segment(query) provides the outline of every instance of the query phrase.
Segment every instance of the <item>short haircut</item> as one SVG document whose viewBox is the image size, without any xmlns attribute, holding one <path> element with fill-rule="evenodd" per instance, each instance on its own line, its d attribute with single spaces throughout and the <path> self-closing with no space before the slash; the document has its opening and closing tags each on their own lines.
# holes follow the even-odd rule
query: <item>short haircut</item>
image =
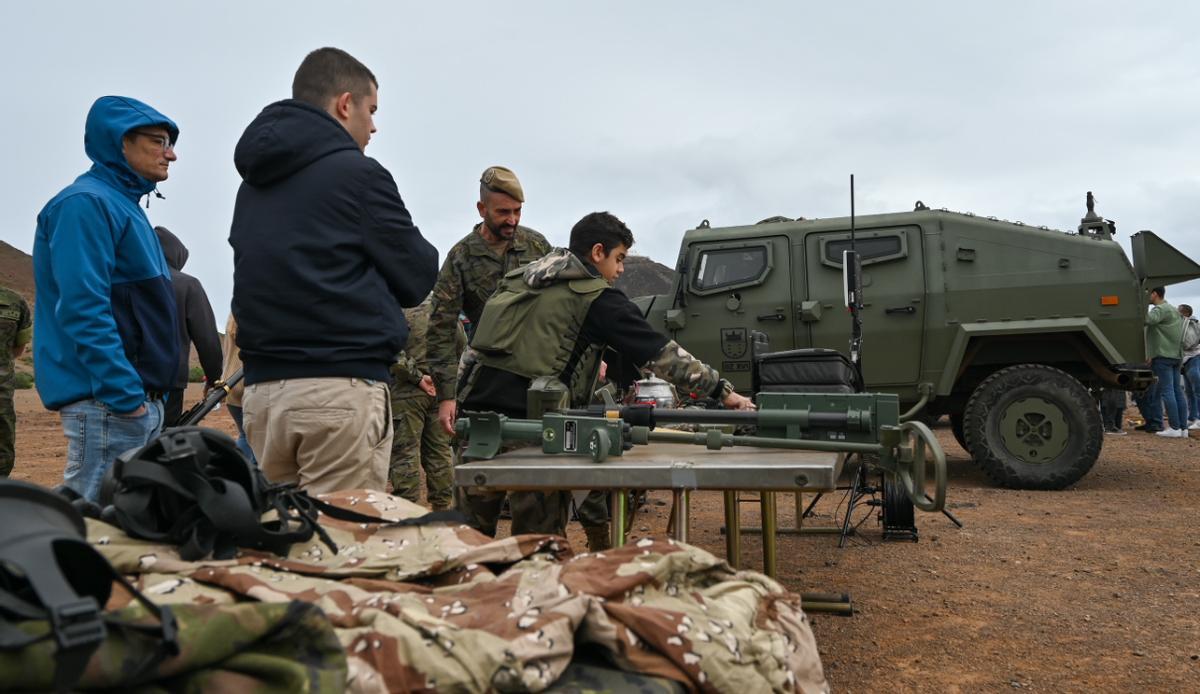
<svg viewBox="0 0 1200 694">
<path fill-rule="evenodd" d="M 593 245 L 601 243 L 607 256 L 617 246 L 623 245 L 630 249 L 634 242 L 633 234 L 621 220 L 608 212 L 594 212 L 585 216 L 575 224 L 570 233 L 569 249 L 582 259 L 588 260 Z"/>
<path fill-rule="evenodd" d="M 1150 291 L 1157 294 L 1162 298 L 1165 298 L 1165 287 L 1159 286 L 1157 287 L 1153 287 Z"/>
<path fill-rule="evenodd" d="M 1178 309 L 1182 316 L 1191 317 L 1193 314 L 1193 310 L 1191 306 L 1187 304 L 1180 304 Z"/>
<path fill-rule="evenodd" d="M 330 47 L 324 47 L 313 51 L 307 55 L 295 73 L 292 88 L 292 98 L 325 109 L 331 100 L 348 91 L 357 100 L 369 95 L 371 84 L 378 90 L 378 82 L 372 72 L 364 65 L 345 51 Z"/>
</svg>

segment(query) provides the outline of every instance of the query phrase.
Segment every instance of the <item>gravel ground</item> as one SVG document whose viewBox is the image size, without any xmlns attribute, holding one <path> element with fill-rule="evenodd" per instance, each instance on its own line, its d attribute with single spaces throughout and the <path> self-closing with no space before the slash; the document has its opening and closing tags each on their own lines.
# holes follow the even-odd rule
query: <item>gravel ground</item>
<svg viewBox="0 0 1200 694">
<path fill-rule="evenodd" d="M 998 489 L 978 472 L 944 425 L 936 430 L 950 460 L 949 508 L 966 526 L 959 530 L 939 514 L 918 514 L 919 543 L 882 542 L 876 518 L 868 516 L 853 544 L 838 550 L 836 536 L 779 536 L 778 579 L 793 591 L 849 592 L 855 604 L 855 616 L 811 615 L 829 681 L 836 691 L 920 691 L 965 692 L 1025 689 L 1040 691 L 1200 691 L 1200 537 L 1194 528 L 1200 484 L 1200 432 L 1191 440 L 1164 439 L 1135 431 L 1124 437 L 1106 437 L 1099 463 L 1078 485 L 1056 493 Z M 60 480 L 65 446 L 57 416 L 42 409 L 33 390 L 17 392 L 18 438 L 15 478 L 51 485 Z M 724 556 L 722 501 L 719 493 L 696 493 L 692 502 L 692 543 Z M 669 510 L 669 493 L 653 492 L 633 523 L 634 535 L 663 534 Z M 761 568 L 761 543 L 749 535 L 742 542 L 743 567 Z M 823 498 L 811 523 L 830 524 L 841 495 Z M 780 526 L 794 524 L 793 503 L 780 497 Z M 205 423 L 232 433 L 233 424 L 222 409 Z M 743 505 L 743 525 L 757 525 L 757 505 Z M 584 548 L 582 533 L 574 523 L 568 535 L 578 549 Z"/>
</svg>

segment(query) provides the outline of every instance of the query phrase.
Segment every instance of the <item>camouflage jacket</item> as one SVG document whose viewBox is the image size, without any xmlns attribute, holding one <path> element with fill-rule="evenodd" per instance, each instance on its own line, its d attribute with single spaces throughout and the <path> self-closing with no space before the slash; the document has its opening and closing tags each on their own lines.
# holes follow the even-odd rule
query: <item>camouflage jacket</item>
<svg viewBox="0 0 1200 694">
<path fill-rule="evenodd" d="M 706 551 L 665 538 L 646 538 L 619 549 L 575 556 L 561 538 L 548 535 L 521 535 L 495 540 L 464 526 L 446 523 L 404 526 L 370 525 L 324 518 L 320 521 L 340 550 L 335 554 L 317 540 L 293 545 L 286 557 L 246 550 L 232 560 L 183 562 L 174 547 L 130 538 L 115 527 L 88 519 L 88 538 L 119 572 L 137 575 L 138 588 L 158 604 L 227 605 L 302 601 L 318 605 L 328 616 L 346 653 L 346 692 L 417 691 L 458 692 L 543 690 L 563 676 L 579 647 L 600 653 L 621 669 L 674 681 L 695 692 L 828 692 L 815 640 L 798 596 L 759 572 L 736 571 Z M 326 501 L 364 513 L 391 518 L 411 518 L 427 512 L 415 504 L 380 492 L 346 491 L 322 496 Z"/>
<path fill-rule="evenodd" d="M 427 351 L 427 337 L 432 301 L 428 296 L 422 303 L 415 307 L 403 310 L 410 330 L 404 350 L 397 358 L 391 369 L 393 380 L 391 392 L 393 403 L 425 394 L 417 385 L 424 375 L 431 373 Z M 467 340 L 465 332 L 460 321 L 456 321 L 454 353 L 456 357 L 465 349 Z"/>
<path fill-rule="evenodd" d="M 14 373 L 14 363 L 15 351 L 28 344 L 32 335 L 32 323 L 30 309 L 21 295 L 9 289 L 0 286 L 0 380 L 10 379 Z"/>
<path fill-rule="evenodd" d="M 504 274 L 543 256 L 550 251 L 551 245 L 539 232 L 518 225 L 508 249 L 502 258 L 493 253 L 480 234 L 480 225 L 476 225 L 472 232 L 457 243 L 448 253 L 432 292 L 432 306 L 428 334 L 427 350 L 439 401 L 456 398 L 459 351 L 455 350 L 455 326 L 461 311 L 474 326 L 479 320 L 487 300 L 494 292 Z"/>
</svg>

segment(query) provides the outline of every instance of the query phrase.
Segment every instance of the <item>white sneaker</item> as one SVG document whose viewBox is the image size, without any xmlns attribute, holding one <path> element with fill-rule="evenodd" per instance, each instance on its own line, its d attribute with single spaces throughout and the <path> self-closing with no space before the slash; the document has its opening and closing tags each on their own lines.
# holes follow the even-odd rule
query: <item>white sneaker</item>
<svg viewBox="0 0 1200 694">
<path fill-rule="evenodd" d="M 1192 430 L 1200 430 L 1200 420 L 1192 420 L 1188 425 L 1187 429 Z"/>
<path fill-rule="evenodd" d="M 1174 438 L 1187 437 L 1187 431 L 1179 429 L 1167 428 L 1154 434 L 1157 436 L 1167 438 Z"/>
</svg>

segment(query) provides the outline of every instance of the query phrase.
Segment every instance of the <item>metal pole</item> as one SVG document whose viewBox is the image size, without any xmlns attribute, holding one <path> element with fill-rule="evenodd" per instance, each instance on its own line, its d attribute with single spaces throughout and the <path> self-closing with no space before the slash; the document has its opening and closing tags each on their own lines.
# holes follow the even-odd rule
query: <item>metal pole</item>
<svg viewBox="0 0 1200 694">
<path fill-rule="evenodd" d="M 776 500 L 775 493 L 765 491 L 760 493 L 760 501 L 763 533 L 762 538 L 764 573 L 774 579 L 776 575 Z"/>
<path fill-rule="evenodd" d="M 723 492 L 724 498 L 724 503 L 726 534 L 726 546 L 727 562 L 735 569 L 740 568 L 740 519 L 737 496 L 737 491 L 727 491 Z"/>
<path fill-rule="evenodd" d="M 621 547 L 625 544 L 625 539 L 627 535 L 625 526 L 626 522 L 626 512 L 627 494 L 625 490 L 616 490 L 611 493 L 612 505 L 611 531 L 612 533 L 611 543 L 614 548 Z"/>
<path fill-rule="evenodd" d="M 673 537 L 678 541 L 683 542 L 689 542 L 689 490 L 685 489 L 673 489 L 674 529 Z"/>
</svg>

